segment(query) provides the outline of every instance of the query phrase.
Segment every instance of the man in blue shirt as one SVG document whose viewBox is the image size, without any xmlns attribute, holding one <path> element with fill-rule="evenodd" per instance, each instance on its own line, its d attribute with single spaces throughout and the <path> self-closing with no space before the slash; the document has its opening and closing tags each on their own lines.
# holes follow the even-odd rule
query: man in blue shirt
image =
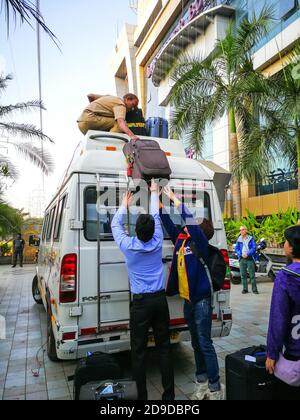
<svg viewBox="0 0 300 420">
<path fill-rule="evenodd" d="M 169 310 L 165 290 L 165 279 L 162 259 L 163 239 L 164 241 L 159 212 L 159 187 L 153 180 L 151 186 L 151 215 L 142 215 L 138 218 L 136 226 L 136 237 L 129 237 L 123 229 L 123 220 L 132 201 L 133 196 L 130 192 L 124 195 L 122 206 L 116 214 L 112 222 L 112 231 L 115 240 L 125 257 L 133 300 L 131 305 L 130 318 L 133 378 L 137 383 L 139 400 L 147 400 L 146 373 L 146 366 L 145 362 L 149 331 L 152 327 L 157 349 L 159 353 L 163 387 L 164 389 L 163 400 L 174 400 L 175 396 L 174 385 L 174 374 L 172 362 L 169 326 L 170 322 Z"/>
</svg>

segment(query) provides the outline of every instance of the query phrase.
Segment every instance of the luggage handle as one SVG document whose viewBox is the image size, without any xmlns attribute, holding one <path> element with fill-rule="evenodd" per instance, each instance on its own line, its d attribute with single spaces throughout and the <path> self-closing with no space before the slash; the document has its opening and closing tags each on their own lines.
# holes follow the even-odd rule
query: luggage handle
<svg viewBox="0 0 300 420">
<path fill-rule="evenodd" d="M 90 139 L 93 140 L 104 138 L 114 139 L 116 140 L 120 140 L 126 143 L 129 143 L 129 140 L 120 136 L 114 135 L 102 134 L 104 135 L 94 135 L 90 136 Z"/>
</svg>

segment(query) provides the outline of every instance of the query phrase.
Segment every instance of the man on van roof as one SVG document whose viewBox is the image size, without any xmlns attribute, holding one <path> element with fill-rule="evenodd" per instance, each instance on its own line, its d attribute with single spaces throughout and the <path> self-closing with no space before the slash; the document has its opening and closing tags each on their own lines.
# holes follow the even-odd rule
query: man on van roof
<svg viewBox="0 0 300 420">
<path fill-rule="evenodd" d="M 125 232 L 123 226 L 123 219 L 132 202 L 133 196 L 130 192 L 125 194 L 122 205 L 112 221 L 112 231 L 115 240 L 125 257 L 133 300 L 130 312 L 131 341 L 133 378 L 137 383 L 139 400 L 147 400 L 146 373 L 146 367 L 145 363 L 149 330 L 152 327 L 157 349 L 159 353 L 163 387 L 164 389 L 163 400 L 174 400 L 175 396 L 174 385 L 174 374 L 172 362 L 169 325 L 170 317 L 168 305 L 166 297 L 164 269 L 162 259 L 163 240 L 164 238 L 159 215 L 159 188 L 153 179 L 151 187 L 151 215 L 142 215 L 137 219 L 136 230 L 137 237 L 129 237 Z"/>
<path fill-rule="evenodd" d="M 133 140 L 139 139 L 128 127 L 126 121 L 126 113 L 134 109 L 138 108 L 139 100 L 136 95 L 128 93 L 123 98 L 123 100 L 117 97 L 109 95 L 103 95 L 89 94 L 88 97 L 90 104 L 85 109 L 77 121 L 80 131 L 85 135 L 90 130 L 108 131 L 116 133 L 125 133 Z"/>
</svg>

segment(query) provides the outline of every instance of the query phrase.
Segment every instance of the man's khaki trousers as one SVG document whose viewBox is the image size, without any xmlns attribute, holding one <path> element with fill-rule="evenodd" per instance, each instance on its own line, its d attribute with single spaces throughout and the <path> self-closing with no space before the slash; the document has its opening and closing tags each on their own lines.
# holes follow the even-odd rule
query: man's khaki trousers
<svg viewBox="0 0 300 420">
<path fill-rule="evenodd" d="M 102 131 L 108 131 L 116 133 L 122 133 L 122 132 L 117 122 L 114 118 L 105 117 L 101 116 L 91 115 L 85 112 L 84 112 L 79 119 L 78 124 L 78 126 L 81 132 L 85 135 L 89 130 Z"/>
</svg>

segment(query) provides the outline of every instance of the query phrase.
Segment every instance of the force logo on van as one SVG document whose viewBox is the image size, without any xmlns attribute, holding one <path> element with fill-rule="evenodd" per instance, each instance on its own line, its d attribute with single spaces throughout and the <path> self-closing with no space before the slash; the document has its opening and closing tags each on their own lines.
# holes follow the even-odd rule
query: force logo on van
<svg viewBox="0 0 300 420">
<path fill-rule="evenodd" d="M 88 303 L 97 302 L 98 298 L 97 296 L 93 296 L 89 297 L 83 297 L 82 299 L 82 303 Z M 101 295 L 100 300 L 104 302 L 110 300 L 111 298 L 111 296 L 109 295 L 104 295 L 106 296 L 102 296 Z"/>
</svg>

